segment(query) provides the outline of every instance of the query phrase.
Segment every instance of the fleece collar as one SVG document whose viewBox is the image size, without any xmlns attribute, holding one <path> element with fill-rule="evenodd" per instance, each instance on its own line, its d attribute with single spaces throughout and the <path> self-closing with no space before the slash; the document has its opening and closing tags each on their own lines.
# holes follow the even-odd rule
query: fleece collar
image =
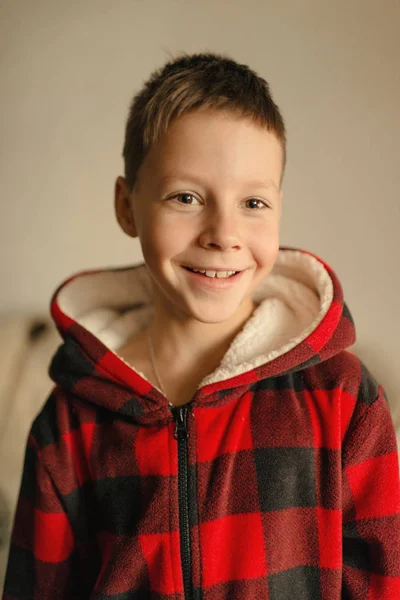
<svg viewBox="0 0 400 600">
<path fill-rule="evenodd" d="M 332 270 L 318 257 L 308 252 L 293 248 L 280 248 L 273 270 L 254 292 L 254 299 L 257 307 L 241 331 L 235 338 L 217 369 L 202 381 L 200 387 L 230 379 L 269 363 L 290 352 L 319 329 L 321 324 L 334 309 L 334 300 L 343 306 L 342 289 Z M 62 335 L 65 320 L 89 332 L 107 348 L 118 356 L 118 348 L 125 344 L 131 337 L 147 326 L 152 317 L 153 311 L 150 276 L 144 264 L 121 268 L 82 272 L 70 278 L 59 287 L 52 299 L 52 313 Z M 329 322 L 331 331 L 325 330 L 325 343 L 332 336 L 334 323 L 330 317 Z M 342 340 L 347 343 L 354 340 Z"/>
</svg>

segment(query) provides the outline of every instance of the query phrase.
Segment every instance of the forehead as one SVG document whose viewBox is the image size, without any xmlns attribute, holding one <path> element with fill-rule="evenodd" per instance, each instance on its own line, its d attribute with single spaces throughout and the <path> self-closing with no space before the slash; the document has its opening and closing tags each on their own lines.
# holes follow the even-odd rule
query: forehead
<svg viewBox="0 0 400 600">
<path fill-rule="evenodd" d="M 162 138 L 151 148 L 146 159 L 148 170 L 159 183 L 168 183 L 174 180 L 185 178 L 196 179 L 199 183 L 217 178 L 226 185 L 237 185 L 243 182 L 254 185 L 268 187 L 279 187 L 280 176 L 282 167 L 282 147 L 275 134 L 249 119 L 230 113 L 219 111 L 197 111 L 187 114 L 174 121 Z"/>
<path fill-rule="evenodd" d="M 186 172 L 181 170 L 173 170 L 158 176 L 158 181 L 162 184 L 166 185 L 180 181 L 188 181 L 200 185 L 204 184 L 204 178 L 203 178 L 195 173 Z M 246 185 L 269 190 L 270 189 L 278 189 L 275 183 L 272 179 L 265 177 L 262 179 L 247 179 L 242 182 Z"/>
</svg>

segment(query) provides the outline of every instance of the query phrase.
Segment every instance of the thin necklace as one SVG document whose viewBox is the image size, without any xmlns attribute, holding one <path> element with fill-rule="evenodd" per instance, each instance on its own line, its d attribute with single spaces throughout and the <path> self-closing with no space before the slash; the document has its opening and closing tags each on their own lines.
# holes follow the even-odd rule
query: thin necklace
<svg viewBox="0 0 400 600">
<path fill-rule="evenodd" d="M 163 393 L 165 397 L 166 395 L 165 390 L 162 384 L 160 376 L 157 369 L 156 364 L 153 346 L 150 331 L 148 328 L 147 333 L 148 344 L 149 348 L 151 361 L 153 370 L 157 380 L 160 389 Z"/>
</svg>

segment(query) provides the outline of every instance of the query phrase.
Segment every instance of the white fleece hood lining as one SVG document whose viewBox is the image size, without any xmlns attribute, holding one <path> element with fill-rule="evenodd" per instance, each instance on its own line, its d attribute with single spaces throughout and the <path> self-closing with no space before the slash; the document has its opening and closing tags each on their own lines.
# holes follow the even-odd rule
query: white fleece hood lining
<svg viewBox="0 0 400 600">
<path fill-rule="evenodd" d="M 253 297 L 257 307 L 234 340 L 216 370 L 203 379 L 199 387 L 236 376 L 269 362 L 293 349 L 313 332 L 327 313 L 333 298 L 333 282 L 323 264 L 316 258 L 300 250 L 281 249 L 271 274 L 255 289 Z M 148 325 L 153 315 L 151 283 L 149 274 L 145 265 L 129 269 L 111 270 L 80 274 L 62 287 L 57 297 L 58 305 L 63 312 L 97 337 L 105 346 L 118 355 L 118 349 Z"/>
</svg>

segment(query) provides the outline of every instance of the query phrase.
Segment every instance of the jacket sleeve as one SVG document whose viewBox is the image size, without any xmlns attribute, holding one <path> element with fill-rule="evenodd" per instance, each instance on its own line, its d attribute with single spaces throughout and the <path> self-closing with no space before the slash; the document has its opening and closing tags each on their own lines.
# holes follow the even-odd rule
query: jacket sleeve
<svg viewBox="0 0 400 600">
<path fill-rule="evenodd" d="M 355 411 L 344 441 L 343 450 L 343 559 L 342 600 L 393 600 L 400 599 L 400 500 L 399 467 L 396 438 L 386 395 L 382 386 L 374 385 L 369 380 L 360 392 Z"/>
<path fill-rule="evenodd" d="M 43 458 L 31 432 L 28 439 L 25 454 L 23 472 L 14 520 L 3 595 L 3 600 L 40 600 L 76 598 L 73 591 L 77 575 L 74 563 L 75 555 L 75 544 L 72 529 L 61 501 L 61 497 L 44 463 Z"/>
</svg>

